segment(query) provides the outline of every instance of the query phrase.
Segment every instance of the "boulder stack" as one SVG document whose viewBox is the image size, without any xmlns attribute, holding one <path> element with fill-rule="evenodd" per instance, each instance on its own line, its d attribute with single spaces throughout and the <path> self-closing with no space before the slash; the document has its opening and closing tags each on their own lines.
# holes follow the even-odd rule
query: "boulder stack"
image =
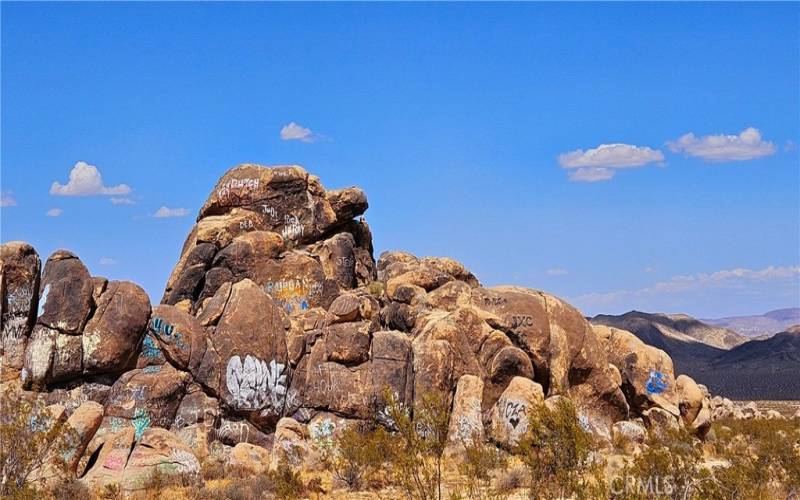
<svg viewBox="0 0 800 500">
<path fill-rule="evenodd" d="M 359 188 L 325 190 L 319 179 L 297 166 L 267 167 L 247 163 L 227 171 L 212 190 L 185 242 L 159 305 L 152 307 L 145 292 L 135 284 L 94 278 L 76 255 L 61 249 L 48 258 L 40 277 L 40 257 L 31 246 L 21 242 L 3 243 L 0 276 L 2 303 L 2 380 L 17 379 L 62 405 L 69 423 L 81 433 L 70 464 L 76 475 L 95 488 L 116 481 L 126 491 L 138 490 L 152 471 L 194 473 L 214 443 L 225 448 L 229 463 L 259 471 L 282 460 L 300 462 L 347 422 L 372 418 L 384 411 L 387 391 L 412 411 L 424 393 L 437 392 L 451 405 L 450 446 L 454 449 L 472 439 L 488 438 L 511 449 L 524 433 L 527 413 L 546 400 L 570 397 L 586 427 L 609 440 L 614 432 L 641 441 L 641 420 L 652 429 L 684 425 L 702 433 L 719 408 L 688 376 L 675 377 L 670 357 L 623 330 L 590 325 L 578 310 L 551 294 L 519 287 L 484 287 L 464 265 L 450 258 L 414 256 L 406 252 L 384 252 L 375 263 L 370 228 L 362 217 L 369 204 Z"/>
</svg>

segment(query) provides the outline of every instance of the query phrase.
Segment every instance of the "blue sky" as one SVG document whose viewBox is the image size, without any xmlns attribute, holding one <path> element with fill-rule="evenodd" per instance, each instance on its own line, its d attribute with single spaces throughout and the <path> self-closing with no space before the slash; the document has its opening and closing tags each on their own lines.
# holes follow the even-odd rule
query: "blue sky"
<svg viewBox="0 0 800 500">
<path fill-rule="evenodd" d="M 237 162 L 298 163 L 320 176 L 328 188 L 359 185 L 368 193 L 376 250 L 405 249 L 420 255 L 449 255 L 463 261 L 488 285 L 514 283 L 550 291 L 573 302 L 587 314 L 640 310 L 690 313 L 702 317 L 757 313 L 774 308 L 800 305 L 800 213 L 798 4 L 332 4 L 2 3 L 2 240 L 27 239 L 45 258 L 59 247 L 75 250 L 94 274 L 137 281 L 157 300 L 197 212 L 219 176 Z M 67 184 L 74 166 L 84 173 L 83 183 Z"/>
</svg>

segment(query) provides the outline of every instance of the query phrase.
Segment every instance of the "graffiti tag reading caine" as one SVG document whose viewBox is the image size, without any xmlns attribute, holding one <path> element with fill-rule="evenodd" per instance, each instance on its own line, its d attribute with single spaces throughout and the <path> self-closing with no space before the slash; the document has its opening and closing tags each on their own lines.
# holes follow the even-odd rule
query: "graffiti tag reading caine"
<svg viewBox="0 0 800 500">
<path fill-rule="evenodd" d="M 661 371 L 655 370 L 650 371 L 650 375 L 646 385 L 647 392 L 653 394 L 659 394 L 665 391 L 668 387 L 668 382 L 665 375 Z"/>
<path fill-rule="evenodd" d="M 285 365 L 273 360 L 268 364 L 254 356 L 246 355 L 243 362 L 239 356 L 235 355 L 229 359 L 226 372 L 226 382 L 227 388 L 233 399 L 232 403 L 237 409 L 258 410 L 268 406 L 277 414 L 281 413 L 287 390 L 286 383 Z"/>
</svg>

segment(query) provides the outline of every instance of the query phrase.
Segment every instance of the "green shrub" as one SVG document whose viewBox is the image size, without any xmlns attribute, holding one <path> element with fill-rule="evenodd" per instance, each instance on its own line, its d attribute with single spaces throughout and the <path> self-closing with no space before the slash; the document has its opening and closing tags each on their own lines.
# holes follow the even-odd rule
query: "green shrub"
<svg viewBox="0 0 800 500">
<path fill-rule="evenodd" d="M 375 472 L 380 470 L 385 466 L 389 437 L 386 431 L 381 427 L 371 427 L 364 423 L 349 426 L 344 429 L 330 452 L 327 462 L 335 479 L 346 485 L 349 489 L 356 490 L 360 489 L 370 482 Z"/>
<path fill-rule="evenodd" d="M 379 298 L 383 295 L 384 287 L 382 282 L 378 281 L 372 281 L 368 286 L 369 293 L 374 296 Z"/>
<path fill-rule="evenodd" d="M 464 443 L 464 452 L 458 459 L 459 461 L 457 467 L 460 474 L 463 479 L 467 497 L 471 499 L 477 499 L 490 498 L 496 496 L 498 492 L 491 491 L 490 486 L 492 476 L 496 470 L 505 468 L 508 460 L 504 454 L 494 446 L 485 442 L 477 436 Z"/>
<path fill-rule="evenodd" d="M 300 476 L 299 472 L 295 471 L 293 467 L 285 461 L 282 460 L 274 471 L 268 472 L 267 477 L 273 483 L 272 487 L 277 498 L 290 500 L 300 498 L 306 490 Z"/>
<path fill-rule="evenodd" d="M 35 478 L 37 472 L 44 471 L 46 465 L 49 471 L 66 478 L 66 459 L 77 439 L 74 431 L 55 419 L 48 410 L 42 399 L 31 393 L 22 393 L 6 387 L 0 394 L 0 497 L 26 498 L 35 495 L 35 488 L 27 482 Z"/>
<path fill-rule="evenodd" d="M 392 392 L 386 391 L 384 395 L 386 406 L 382 419 L 388 424 L 392 432 L 388 441 L 388 450 L 387 461 L 390 467 L 393 482 L 403 490 L 409 499 L 420 500 L 435 498 L 441 500 L 442 468 L 442 456 L 446 445 L 449 420 L 449 405 L 444 394 L 428 393 L 421 394 L 412 414 Z"/>
<path fill-rule="evenodd" d="M 576 494 L 580 497 L 588 491 L 590 484 L 586 477 L 592 472 L 592 466 L 589 459 L 593 444 L 592 436 L 580 424 L 577 413 L 572 403 L 567 398 L 560 398 L 552 410 L 542 403 L 528 412 L 528 431 L 520 441 L 516 450 L 529 472 L 530 479 L 531 496 L 535 498 L 541 497 L 550 498 L 556 496 L 561 497 Z"/>
</svg>

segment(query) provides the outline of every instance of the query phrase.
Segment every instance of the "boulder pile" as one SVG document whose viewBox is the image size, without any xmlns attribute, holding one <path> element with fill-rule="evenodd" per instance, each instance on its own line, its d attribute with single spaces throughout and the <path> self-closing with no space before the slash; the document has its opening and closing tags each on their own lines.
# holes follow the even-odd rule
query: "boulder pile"
<svg viewBox="0 0 800 500">
<path fill-rule="evenodd" d="M 152 306 L 146 293 L 136 284 L 93 277 L 77 256 L 61 249 L 47 259 L 43 271 L 36 249 L 23 242 L 3 243 L 0 282 L 2 301 L 2 382 L 38 392 L 49 403 L 58 403 L 81 436 L 72 451 L 71 472 L 96 489 L 115 481 L 126 491 L 140 489 L 152 471 L 194 473 L 213 450 L 223 450 L 230 464 L 262 471 L 284 458 L 299 463 L 313 461 L 315 443 L 330 439 L 341 426 L 382 413 L 387 390 L 412 410 L 423 394 L 438 391 L 451 404 L 450 437 L 453 448 L 468 439 L 488 439 L 510 449 L 525 431 L 526 416 L 536 405 L 567 397 L 575 403 L 583 425 L 604 441 L 617 435 L 640 441 L 646 429 L 683 426 L 703 435 L 721 410 L 705 389 L 684 375 L 676 376 L 670 357 L 623 330 L 590 324 L 579 311 L 554 295 L 519 287 L 484 287 L 464 265 L 450 258 L 415 256 L 405 252 L 386 252 L 374 261 L 371 230 L 362 216 L 369 207 L 365 193 L 357 188 L 326 190 L 319 179 L 297 166 L 267 167 L 245 163 L 230 170 L 217 183 L 199 213 L 158 305 Z"/>
</svg>

